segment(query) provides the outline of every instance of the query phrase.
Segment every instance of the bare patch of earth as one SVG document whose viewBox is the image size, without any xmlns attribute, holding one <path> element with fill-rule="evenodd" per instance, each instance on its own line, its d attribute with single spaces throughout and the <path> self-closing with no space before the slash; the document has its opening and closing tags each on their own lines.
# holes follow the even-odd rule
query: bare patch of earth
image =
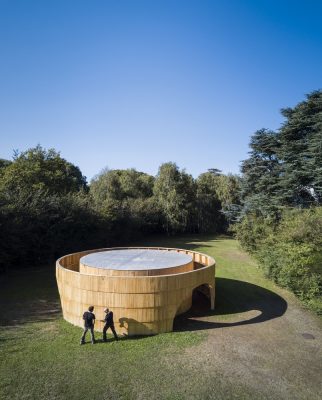
<svg viewBox="0 0 322 400">
<path fill-rule="evenodd" d="M 226 398 L 245 398 L 238 395 L 239 391 L 251 393 L 248 398 L 273 399 L 301 399 L 320 400 L 322 391 L 322 353 L 321 348 L 322 340 L 321 321 L 312 314 L 302 309 L 296 300 L 291 299 L 288 303 L 288 307 L 285 313 L 281 316 L 257 323 L 247 323 L 243 324 L 243 320 L 247 321 L 257 315 L 258 311 L 250 312 L 236 316 L 231 316 L 231 326 L 223 323 L 221 327 L 217 316 L 199 317 L 194 319 L 200 324 L 201 320 L 206 323 L 212 322 L 218 326 L 213 329 L 207 329 L 208 336 L 206 341 L 195 347 L 185 349 L 180 359 L 180 363 L 184 369 L 190 364 L 208 389 L 207 398 L 212 399 L 225 398 L 217 383 L 218 379 L 231 389 Z M 193 326 L 194 322 L 192 318 L 189 323 Z"/>
</svg>

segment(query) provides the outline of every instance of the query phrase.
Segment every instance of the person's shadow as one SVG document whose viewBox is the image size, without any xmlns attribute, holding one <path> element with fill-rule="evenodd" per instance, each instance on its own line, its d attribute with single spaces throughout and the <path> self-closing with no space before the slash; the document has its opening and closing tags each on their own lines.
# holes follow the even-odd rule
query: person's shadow
<svg viewBox="0 0 322 400">
<path fill-rule="evenodd" d="M 224 278 L 216 278 L 216 301 L 215 310 L 210 310 L 210 306 L 209 299 L 203 294 L 195 290 L 193 293 L 193 300 L 191 309 L 187 312 L 176 317 L 174 321 L 174 331 L 186 331 L 210 329 L 225 327 L 231 327 L 240 325 L 260 323 L 283 315 L 287 308 L 287 302 L 281 297 L 275 293 L 269 290 L 247 282 Z M 229 315 L 233 314 L 239 314 L 237 320 L 233 322 L 216 322 L 216 316 Z M 256 310 L 256 316 L 249 317 L 246 313 L 245 318 L 241 314 Z"/>
<path fill-rule="evenodd" d="M 152 331 L 143 323 L 138 322 L 138 321 L 131 318 L 124 317 L 120 317 L 119 320 L 120 326 L 121 328 L 125 328 L 126 332 L 123 333 L 123 337 L 128 337 L 128 338 L 142 335 L 145 336 L 153 335 Z"/>
</svg>

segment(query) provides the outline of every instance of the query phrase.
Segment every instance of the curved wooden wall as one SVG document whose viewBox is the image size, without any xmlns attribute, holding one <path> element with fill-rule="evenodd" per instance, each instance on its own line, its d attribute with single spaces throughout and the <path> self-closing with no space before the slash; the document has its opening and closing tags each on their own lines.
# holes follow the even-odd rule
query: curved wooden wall
<svg viewBox="0 0 322 400">
<path fill-rule="evenodd" d="M 80 271 L 79 259 L 85 255 L 95 252 L 111 250 L 119 248 L 85 251 L 64 256 L 56 262 L 56 276 L 60 295 L 64 319 L 78 326 L 83 326 L 82 315 L 89 305 L 93 305 L 96 318 L 95 330 L 102 330 L 104 324 L 98 320 L 105 318 L 104 310 L 107 306 L 113 311 L 116 331 L 120 334 L 135 335 L 146 335 L 172 331 L 174 317 L 188 310 L 192 303 L 192 292 L 197 286 L 208 285 L 212 309 L 214 308 L 215 288 L 215 260 L 205 254 L 179 249 L 149 248 L 144 249 L 174 250 L 193 256 L 193 269 L 188 265 L 188 271 L 171 274 L 159 274 L 152 276 L 127 276 L 122 273 L 118 276 L 102 274 L 98 275 L 89 273 L 83 265 Z"/>
</svg>

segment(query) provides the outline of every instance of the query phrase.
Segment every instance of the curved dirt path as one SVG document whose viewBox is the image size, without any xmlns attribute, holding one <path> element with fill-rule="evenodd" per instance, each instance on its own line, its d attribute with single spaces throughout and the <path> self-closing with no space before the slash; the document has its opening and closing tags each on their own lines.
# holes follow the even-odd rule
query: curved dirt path
<svg viewBox="0 0 322 400">
<path fill-rule="evenodd" d="M 214 242 L 214 249 L 203 249 L 218 259 L 217 304 L 215 313 L 210 314 L 199 295 L 190 313 L 175 321 L 178 330 L 194 331 L 198 330 L 207 333 L 207 339 L 196 347 L 186 349 L 180 361 L 181 366 L 192 365 L 200 378 L 199 383 L 204 381 L 204 387 L 208 388 L 207 393 L 203 393 L 204 398 L 215 399 L 219 398 L 300 399 L 320 400 L 322 395 L 322 326 L 321 319 L 305 309 L 291 293 L 276 286 L 264 278 L 257 269 L 253 260 L 238 248 L 237 244 L 230 243 L 231 251 L 223 251 Z M 246 281 L 235 279 L 241 275 L 240 267 L 244 270 Z"/>
</svg>

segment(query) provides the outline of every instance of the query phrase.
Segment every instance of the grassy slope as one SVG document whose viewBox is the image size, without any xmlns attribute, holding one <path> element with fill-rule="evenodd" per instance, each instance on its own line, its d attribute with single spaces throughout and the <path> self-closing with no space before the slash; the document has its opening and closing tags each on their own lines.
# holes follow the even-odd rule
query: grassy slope
<svg viewBox="0 0 322 400">
<path fill-rule="evenodd" d="M 123 339 L 118 342 L 111 341 L 105 344 L 78 346 L 81 329 L 74 327 L 62 320 L 59 308 L 59 301 L 54 278 L 54 270 L 45 270 L 19 274 L 2 284 L 3 289 L 0 295 L 1 308 L 0 345 L 1 356 L 0 363 L 0 398 L 7 399 L 123 399 L 194 399 L 265 398 L 260 386 L 250 385 L 245 378 L 233 383 L 229 377 L 229 369 L 206 375 L 198 373 L 194 359 L 194 352 L 198 352 L 200 358 L 201 350 L 206 347 L 210 330 L 204 329 L 202 325 L 190 332 L 188 323 L 184 331 L 131 340 Z M 191 248 L 214 256 L 218 264 L 217 276 L 223 278 L 218 280 L 217 303 L 216 312 L 209 316 L 209 324 L 213 324 L 242 319 L 244 314 L 252 309 L 251 303 L 266 293 L 266 289 L 276 291 L 274 285 L 263 277 L 253 261 L 239 249 L 236 242 L 227 238 L 188 237 L 165 239 L 156 238 L 143 245 L 156 245 L 174 247 Z M 231 285 L 234 279 L 257 284 Z M 190 350 L 191 358 L 186 358 Z M 233 295 L 226 294 L 231 290 Z M 240 304 L 242 298 L 245 304 Z"/>
</svg>

